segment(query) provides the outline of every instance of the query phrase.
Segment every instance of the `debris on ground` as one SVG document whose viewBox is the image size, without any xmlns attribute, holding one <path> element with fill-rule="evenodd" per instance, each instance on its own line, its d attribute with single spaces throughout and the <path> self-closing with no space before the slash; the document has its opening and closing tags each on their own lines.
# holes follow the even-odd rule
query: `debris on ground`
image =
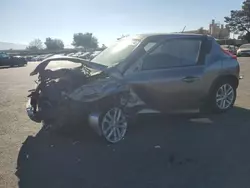
<svg viewBox="0 0 250 188">
<path fill-rule="evenodd" d="M 79 141 L 75 141 L 71 144 L 75 145 L 79 143 Z"/>
<path fill-rule="evenodd" d="M 161 146 L 157 145 L 153 147 L 156 149 L 161 149 Z"/>
<path fill-rule="evenodd" d="M 172 164 L 173 164 L 175 160 L 175 157 L 172 153 L 169 157 L 169 163 Z"/>
</svg>

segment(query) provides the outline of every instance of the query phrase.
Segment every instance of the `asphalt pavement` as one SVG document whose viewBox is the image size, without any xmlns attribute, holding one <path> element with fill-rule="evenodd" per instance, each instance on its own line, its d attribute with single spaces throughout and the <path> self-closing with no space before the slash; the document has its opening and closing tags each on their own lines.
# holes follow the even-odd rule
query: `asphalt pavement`
<svg viewBox="0 0 250 188">
<path fill-rule="evenodd" d="M 41 125 L 30 121 L 26 115 L 25 108 L 27 90 L 33 88 L 35 77 L 30 77 L 29 74 L 37 63 L 29 63 L 26 67 L 0 68 L 0 188 L 12 188 L 16 187 L 25 188 L 86 188 L 129 188 L 175 188 L 179 187 L 206 188 L 241 188 L 250 187 L 250 106 L 250 58 L 239 58 L 241 66 L 241 73 L 244 77 L 240 84 L 235 107 L 227 113 L 216 115 L 208 115 L 190 114 L 170 116 L 155 115 L 139 116 L 135 124 L 129 127 L 128 133 L 123 141 L 114 145 L 107 144 L 103 139 L 98 137 L 91 129 L 84 125 L 78 131 L 68 134 L 53 134 L 41 129 Z"/>
</svg>

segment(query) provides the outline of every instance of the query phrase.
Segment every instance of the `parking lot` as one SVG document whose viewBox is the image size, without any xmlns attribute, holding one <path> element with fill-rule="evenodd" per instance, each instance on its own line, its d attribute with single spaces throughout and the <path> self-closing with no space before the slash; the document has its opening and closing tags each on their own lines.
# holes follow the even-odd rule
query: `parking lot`
<svg viewBox="0 0 250 188">
<path fill-rule="evenodd" d="M 34 77 L 28 76 L 37 63 L 29 63 L 27 67 L 7 68 L 0 68 L 0 187 L 42 188 L 81 187 L 106 188 L 110 187 L 121 188 L 148 188 L 185 187 L 241 188 L 250 186 L 250 82 L 250 58 L 238 58 L 241 65 L 241 74 L 245 77 L 240 82 L 235 108 L 225 114 L 215 115 L 206 115 L 190 114 L 170 116 L 150 115 L 138 117 L 136 123 L 129 128 L 128 133 L 123 141 L 115 145 L 110 145 L 100 138 L 89 128 L 85 125 L 75 133 L 67 135 L 54 134 L 41 130 L 41 125 L 30 121 L 26 115 L 25 108 L 27 90 L 34 87 Z"/>
</svg>

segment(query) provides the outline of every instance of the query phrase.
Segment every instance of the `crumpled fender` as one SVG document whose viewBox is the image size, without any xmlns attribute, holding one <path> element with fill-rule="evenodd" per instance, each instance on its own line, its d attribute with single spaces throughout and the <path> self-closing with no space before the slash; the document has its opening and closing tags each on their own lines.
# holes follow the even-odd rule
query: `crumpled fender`
<svg viewBox="0 0 250 188">
<path fill-rule="evenodd" d="M 84 102 L 93 102 L 109 96 L 114 95 L 125 92 L 129 92 L 130 91 L 129 86 L 121 81 L 115 80 L 116 79 L 106 78 L 108 79 L 100 80 L 98 81 L 90 84 L 84 85 L 78 88 L 72 92 L 68 95 L 69 98 L 75 101 Z"/>
</svg>

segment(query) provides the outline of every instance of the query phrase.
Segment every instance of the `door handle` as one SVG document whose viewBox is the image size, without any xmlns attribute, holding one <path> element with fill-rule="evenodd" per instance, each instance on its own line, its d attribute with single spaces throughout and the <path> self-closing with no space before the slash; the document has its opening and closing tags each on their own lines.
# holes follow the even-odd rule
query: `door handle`
<svg viewBox="0 0 250 188">
<path fill-rule="evenodd" d="M 183 78 L 182 79 L 183 82 L 191 83 L 196 81 L 199 80 L 199 77 L 188 76 Z"/>
</svg>

